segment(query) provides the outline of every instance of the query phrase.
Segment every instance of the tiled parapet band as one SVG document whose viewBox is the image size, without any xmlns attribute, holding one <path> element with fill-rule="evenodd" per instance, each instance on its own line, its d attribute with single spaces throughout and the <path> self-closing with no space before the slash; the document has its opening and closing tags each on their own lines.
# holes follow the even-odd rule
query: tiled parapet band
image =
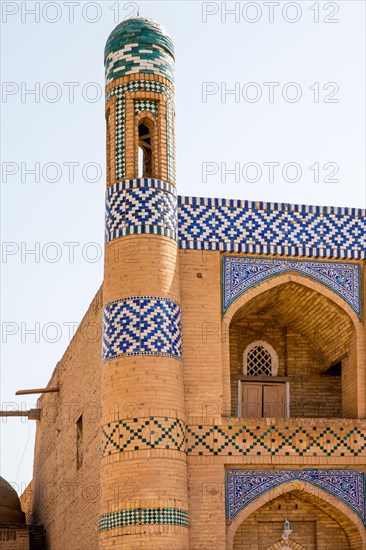
<svg viewBox="0 0 366 550">
<path fill-rule="evenodd" d="M 155 508 L 131 508 L 117 511 L 102 515 L 99 520 L 99 531 L 105 531 L 111 529 L 136 525 L 173 525 L 185 527 L 189 527 L 189 519 L 188 512 L 185 510 L 169 507 L 159 507 Z"/>
<path fill-rule="evenodd" d="M 129 180 L 113 186 L 107 191 L 106 241 L 131 233 L 161 233 L 178 239 L 179 248 L 184 249 L 213 250 L 227 252 L 250 253 L 339 259 L 366 259 L 366 216 L 364 210 L 355 209 L 264 203 L 219 199 L 208 199 L 178 196 L 178 208 L 175 199 L 175 191 L 169 184 L 155 180 Z M 352 307 L 357 311 L 359 306 L 353 301 L 358 299 L 357 293 L 349 297 Z M 135 188 L 137 188 L 127 204 L 128 192 Z M 157 192 L 162 189 L 169 192 L 163 196 Z M 313 276 L 317 272 L 314 265 Z M 319 277 L 326 278 L 318 272 Z M 338 284 L 342 286 L 340 278 Z"/>
<path fill-rule="evenodd" d="M 298 205 L 196 197 L 184 197 L 178 196 L 178 219 L 179 247 L 185 249 L 214 250 L 236 252 L 313 257 L 361 259 L 366 258 L 366 211 L 354 208 L 344 208 Z"/>
<path fill-rule="evenodd" d="M 228 469 L 226 473 L 226 514 L 228 520 L 233 520 L 238 514 L 242 510 L 257 498 L 283 484 L 291 482 L 305 482 L 330 494 L 343 502 L 360 517 L 366 526 L 366 495 L 365 490 L 366 474 L 357 470 L 341 469 L 316 469 L 267 471 L 238 469 Z"/>
<path fill-rule="evenodd" d="M 105 223 L 106 231 L 105 238 L 106 242 L 129 234 L 154 234 L 165 235 L 177 241 L 177 197 L 173 186 L 168 183 L 159 180 L 142 178 L 144 179 L 127 180 L 109 187 L 106 194 L 106 218 Z"/>
<path fill-rule="evenodd" d="M 182 356 L 181 327 L 181 311 L 178 303 L 170 299 L 151 296 L 135 296 L 107 303 L 104 309 L 103 320 L 103 347 L 102 356 L 104 362 L 123 356 L 152 355 L 168 356 L 180 360 Z"/>
</svg>

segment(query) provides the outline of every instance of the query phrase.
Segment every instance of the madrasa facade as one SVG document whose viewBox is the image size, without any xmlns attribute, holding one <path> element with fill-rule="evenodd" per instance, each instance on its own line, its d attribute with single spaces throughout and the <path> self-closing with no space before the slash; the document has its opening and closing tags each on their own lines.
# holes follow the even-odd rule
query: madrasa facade
<svg viewBox="0 0 366 550">
<path fill-rule="evenodd" d="M 21 497 L 25 525 L 43 526 L 46 550 L 330 550 L 366 550 L 366 366 L 365 295 L 366 221 L 365 210 L 177 195 L 175 171 L 174 47 L 164 28 L 149 19 L 138 17 L 120 23 L 109 36 L 105 49 L 107 173 L 104 280 L 68 348 L 54 370 L 48 386 L 56 390 L 39 398 L 33 479 Z M 25 550 L 19 538 L 0 542 L 3 550 Z"/>
</svg>

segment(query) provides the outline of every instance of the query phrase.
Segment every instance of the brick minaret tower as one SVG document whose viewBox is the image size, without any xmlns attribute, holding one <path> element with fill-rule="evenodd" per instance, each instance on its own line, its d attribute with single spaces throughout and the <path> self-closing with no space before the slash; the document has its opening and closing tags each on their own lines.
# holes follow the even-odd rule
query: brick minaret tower
<svg viewBox="0 0 366 550">
<path fill-rule="evenodd" d="M 99 528 L 99 546 L 100 550 L 115 549 L 183 550 L 188 548 L 187 464 L 184 449 L 185 419 L 181 340 L 181 324 L 177 232 L 177 199 L 175 182 L 174 105 L 174 53 L 172 41 L 161 27 L 149 19 L 138 17 L 126 21 L 117 26 L 108 39 L 105 50 L 107 145 L 106 242 L 105 250 L 103 340 L 102 407 L 103 454 L 101 466 L 101 498 Z"/>
</svg>

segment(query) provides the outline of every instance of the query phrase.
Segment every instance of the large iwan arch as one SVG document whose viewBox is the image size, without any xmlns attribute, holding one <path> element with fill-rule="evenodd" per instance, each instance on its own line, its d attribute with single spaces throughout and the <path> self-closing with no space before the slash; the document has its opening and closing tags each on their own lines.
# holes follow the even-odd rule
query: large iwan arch
<svg viewBox="0 0 366 550">
<path fill-rule="evenodd" d="M 366 416 L 366 404 L 363 398 L 366 392 L 365 353 L 365 335 L 363 323 L 350 305 L 335 292 L 321 283 L 299 273 L 287 272 L 267 279 L 243 292 L 227 309 L 222 321 L 224 402 L 232 405 L 233 390 L 230 384 L 231 367 L 230 348 L 231 328 L 238 319 L 245 317 L 249 319 L 267 308 L 269 316 L 275 312 L 274 321 L 270 320 L 268 324 L 287 326 L 306 336 L 324 356 L 324 371 L 327 363 L 331 364 L 341 356 L 345 366 L 342 376 L 342 384 L 345 389 L 342 398 L 342 414 L 334 415 L 349 418 L 362 418 Z M 296 291 L 302 300 L 291 311 L 290 304 L 296 297 Z M 349 333 L 341 351 L 335 348 L 340 346 L 340 339 L 347 331 Z M 261 334 L 257 333 L 257 338 L 261 339 Z M 281 311 L 281 298 L 284 303 Z M 312 339 L 312 333 L 317 335 Z"/>
<path fill-rule="evenodd" d="M 301 498 L 319 508 L 339 524 L 348 537 L 350 550 L 366 550 L 366 531 L 363 523 L 359 516 L 344 503 L 340 500 L 333 497 L 325 491 L 306 482 L 300 481 L 293 481 L 274 488 L 260 496 L 240 511 L 233 521 L 227 526 L 227 543 L 226 550 L 234 550 L 234 538 L 237 531 L 242 524 L 254 514 L 267 504 L 282 496 L 293 493 L 301 496 Z M 303 550 L 302 545 L 291 538 L 287 546 L 294 550 Z M 278 539 L 268 550 L 273 550 L 282 549 L 283 547 Z"/>
</svg>

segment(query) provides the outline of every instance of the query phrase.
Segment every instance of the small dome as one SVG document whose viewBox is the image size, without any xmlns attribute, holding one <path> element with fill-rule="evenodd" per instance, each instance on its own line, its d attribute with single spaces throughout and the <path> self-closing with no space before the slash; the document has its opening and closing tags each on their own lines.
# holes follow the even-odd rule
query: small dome
<svg viewBox="0 0 366 550">
<path fill-rule="evenodd" d="M 25 524 L 26 522 L 25 515 L 23 511 L 22 513 L 19 497 L 14 489 L 4 478 L 0 477 L 0 524 L 5 523 Z"/>
<path fill-rule="evenodd" d="M 174 48 L 172 40 L 166 32 L 164 28 L 150 19 L 142 17 L 136 17 L 122 22 L 113 30 L 107 40 L 105 48 L 105 59 L 107 84 L 112 80 L 128 74 L 139 73 L 150 73 L 164 76 L 173 82 L 174 64 Z"/>
</svg>

